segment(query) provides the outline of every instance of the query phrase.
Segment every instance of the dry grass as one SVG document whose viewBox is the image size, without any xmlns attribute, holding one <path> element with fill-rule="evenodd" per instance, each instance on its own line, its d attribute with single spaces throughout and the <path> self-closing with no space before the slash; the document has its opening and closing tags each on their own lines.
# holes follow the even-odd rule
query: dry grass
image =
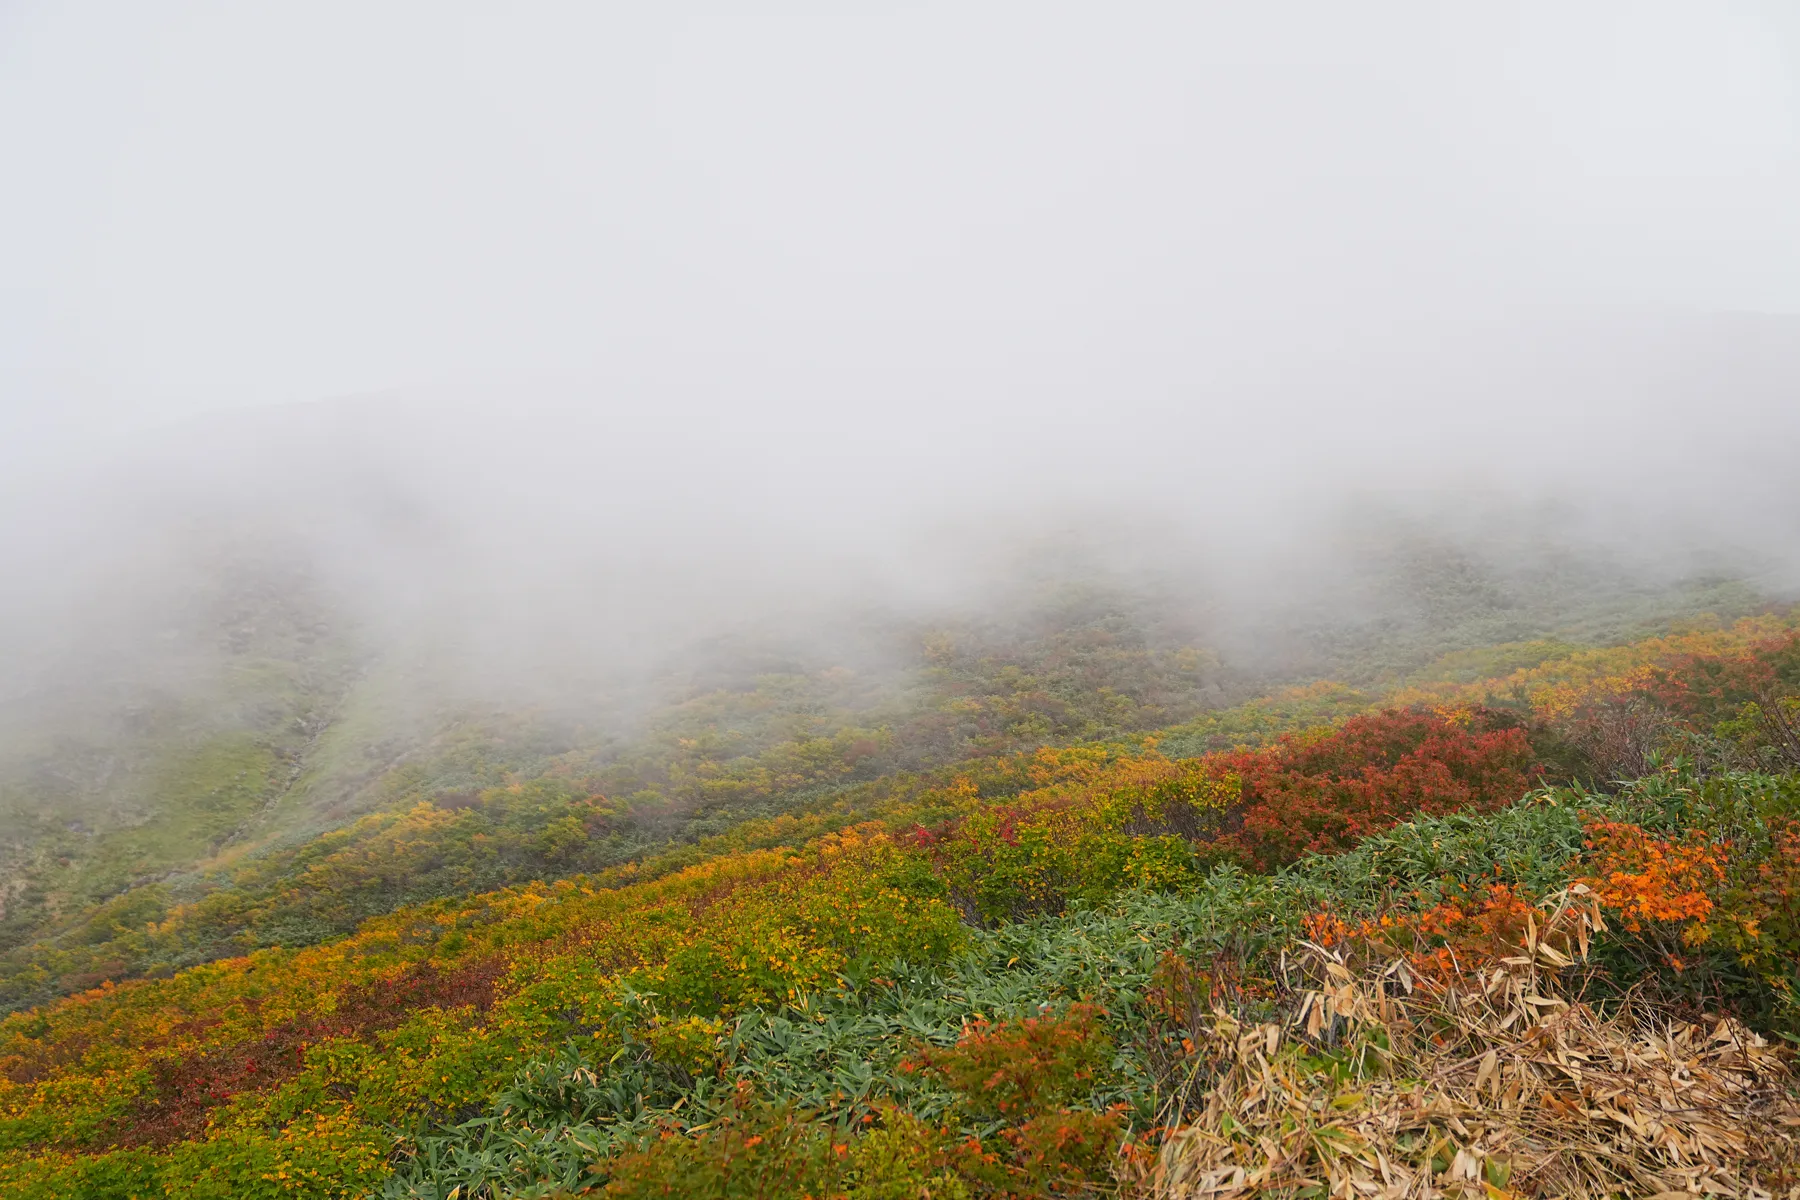
<svg viewBox="0 0 1800 1200">
<path fill-rule="evenodd" d="M 1138 1188 L 1158 1200 L 1230 1200 L 1239 1196 L 1354 1197 L 1682 1197 L 1800 1198 L 1800 1110 L 1789 1054 L 1731 1019 L 1679 1020 L 1642 1002 L 1597 1008 L 1581 1001 L 1580 970 L 1591 935 L 1604 932 L 1598 909 L 1578 890 L 1560 897 L 1528 931 L 1520 953 L 1432 980 L 1415 978 L 1404 959 L 1367 960 L 1307 943 L 1295 966 L 1308 982 L 1283 1023 L 1251 1024 L 1215 1007 L 1198 1029 L 1188 1086 L 1164 1112 L 1174 1131 Z"/>
</svg>

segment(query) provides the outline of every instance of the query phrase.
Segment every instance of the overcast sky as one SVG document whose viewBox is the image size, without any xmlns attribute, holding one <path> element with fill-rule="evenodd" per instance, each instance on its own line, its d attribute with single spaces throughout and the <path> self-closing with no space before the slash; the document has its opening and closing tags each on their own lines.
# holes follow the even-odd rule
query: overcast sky
<svg viewBox="0 0 1800 1200">
<path fill-rule="evenodd" d="M 1597 4 L 731 4 L 77 3 L 12 2 L 0 9 L 0 434 L 114 429 L 217 408 L 495 379 L 621 379 L 611 401 L 631 405 L 631 382 L 682 374 L 728 394 L 731 379 L 931 371 L 1007 378 L 1053 359 L 1061 375 L 1227 354 L 1250 332 L 1304 328 L 1304 342 L 1357 337 L 1374 314 L 1605 307 L 1800 312 L 1800 11 L 1789 3 Z M 837 386 L 785 402 L 855 407 Z"/>
<path fill-rule="evenodd" d="M 529 676 L 542 665 L 641 656 L 760 613 L 815 611 L 833 596 L 936 597 L 1007 571 L 1019 546 L 1090 544 L 1126 564 L 1230 583 L 1253 613 L 1281 594 L 1336 594 L 1331 564 L 1361 554 L 1357 525 L 1386 504 L 1485 551 L 1538 534 L 1629 553 L 1667 575 L 1729 559 L 1792 591 L 1800 572 L 1800 4 L 1460 4 L 768 4 L 38 3 L 0 3 L 0 657 L 8 645 L 137 646 L 169 606 L 200 603 L 241 553 L 305 561 L 372 621 Z"/>
</svg>

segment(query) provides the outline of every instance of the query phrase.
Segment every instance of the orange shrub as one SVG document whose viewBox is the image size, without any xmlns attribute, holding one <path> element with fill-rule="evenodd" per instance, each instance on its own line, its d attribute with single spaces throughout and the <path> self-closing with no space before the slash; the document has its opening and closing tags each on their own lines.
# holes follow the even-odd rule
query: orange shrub
<svg viewBox="0 0 1800 1200">
<path fill-rule="evenodd" d="M 1703 833 L 1692 829 L 1678 842 L 1657 838 L 1635 824 L 1594 819 L 1586 824 L 1591 874 L 1581 879 L 1604 906 L 1619 913 L 1626 929 L 1636 933 L 1653 923 L 1682 923 L 1682 941 L 1697 945 L 1710 937 L 1706 922 L 1715 907 L 1709 893 L 1724 883 L 1723 849 L 1710 843 Z"/>
<path fill-rule="evenodd" d="M 977 1115 L 1016 1120 L 1067 1105 L 1091 1092 L 1109 1070 L 1114 1046 L 1101 1023 L 1104 1012 L 1092 1004 L 1076 1003 L 1060 1016 L 1040 1016 L 996 1025 L 982 1019 L 969 1025 L 954 1047 L 925 1049 L 902 1068 L 935 1074 L 962 1097 L 962 1105 Z"/>
<path fill-rule="evenodd" d="M 1374 948 L 1381 959 L 1402 959 L 1421 981 L 1440 984 L 1455 981 L 1474 964 L 1485 963 L 1514 952 L 1528 940 L 1528 931 L 1560 953 L 1573 958 L 1573 936 L 1570 928 L 1550 923 L 1530 899 L 1508 884 L 1491 882 L 1472 891 L 1456 894 L 1420 910 L 1391 912 L 1351 922 L 1328 910 L 1310 914 L 1301 922 L 1307 939 L 1327 949 L 1358 944 Z"/>
</svg>

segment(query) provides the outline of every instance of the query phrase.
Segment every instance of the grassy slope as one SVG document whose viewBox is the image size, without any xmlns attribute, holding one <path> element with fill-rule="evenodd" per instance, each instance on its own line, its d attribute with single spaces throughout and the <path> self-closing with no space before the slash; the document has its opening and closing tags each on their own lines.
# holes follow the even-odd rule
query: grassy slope
<svg viewBox="0 0 1800 1200">
<path fill-rule="evenodd" d="M 295 945 L 348 932 L 362 918 L 436 896 L 598 870 L 783 813 L 835 808 L 846 821 L 913 773 L 1041 745 L 1140 736 L 1173 718 L 1191 718 L 1160 733 L 1163 752 L 1177 757 L 1265 739 L 1278 731 L 1343 718 L 1408 685 L 1415 689 L 1570 656 L 1578 643 L 1554 640 L 1454 649 L 1432 662 L 1425 654 L 1494 624 L 1484 607 L 1505 596 L 1460 561 L 1413 557 L 1389 588 L 1417 590 L 1422 617 L 1375 655 L 1338 655 L 1360 687 L 1321 683 L 1226 708 L 1210 708 L 1255 685 L 1204 650 L 1154 640 L 1159 616 L 1131 598 L 1086 587 L 1049 590 L 1032 616 L 1004 629 L 968 624 L 924 631 L 924 658 L 914 668 L 870 675 L 745 648 L 741 659 L 763 673 L 723 669 L 665 707 L 625 741 L 550 715 L 413 711 L 406 681 L 387 663 L 356 663 L 340 647 L 288 640 L 312 657 L 298 664 L 246 653 L 230 661 L 227 711 L 251 728 L 220 733 L 133 777 L 140 818 L 102 831 L 29 830 L 34 857 L 5 925 L 11 946 L 0 963 L 0 1002 L 15 1007 L 105 979 L 184 966 L 259 945 Z M 1623 629 L 1706 602 L 1751 603 L 1741 586 L 1703 583 L 1679 592 L 1629 597 L 1582 593 L 1563 630 Z M 1505 629 L 1531 628 L 1544 614 L 1510 606 Z"/>
<path fill-rule="evenodd" d="M 208 645 L 177 645 L 153 671 L 202 680 L 184 694 L 160 690 L 127 673 L 111 687 L 127 698 L 122 712 L 95 707 L 92 696 L 32 714 L 21 701 L 7 716 L 11 750 L 0 764 L 0 819 L 13 887 L 0 928 L 0 945 L 15 947 L 37 937 L 87 924 L 96 908 L 135 888 L 162 885 L 241 841 L 282 802 L 335 707 L 355 681 L 356 664 L 345 647 L 328 639 L 294 638 L 274 620 L 261 641 L 237 644 L 235 652 Z M 69 732 L 53 736 L 42 730 L 57 721 Z"/>
<path fill-rule="evenodd" d="M 388 979 L 386 997 L 484 962 L 497 949 L 514 960 L 507 997 L 484 1013 L 428 991 L 400 1029 L 375 1033 L 370 1054 L 325 1035 L 300 1078 L 272 1093 L 247 1092 L 215 1116 L 212 1142 L 181 1142 L 170 1156 L 129 1148 L 89 1164 L 179 1195 L 208 1195 L 201 1171 L 322 1170 L 313 1195 L 374 1184 L 383 1173 L 369 1127 L 293 1125 L 292 1105 L 314 1106 L 341 1087 L 363 1114 L 415 1115 L 388 1193 L 437 1197 L 584 1181 L 587 1165 L 672 1121 L 703 1127 L 732 1112 L 731 1079 L 802 1104 L 843 1138 L 879 1100 L 1005 1143 L 998 1126 L 938 1080 L 898 1069 L 920 1045 L 956 1043 L 969 1021 L 1016 1019 L 1081 998 L 1103 1002 L 1108 1040 L 1120 1054 L 1078 1100 L 1097 1109 L 1119 1100 L 1144 1123 L 1158 1106 L 1152 989 L 1160 956 L 1173 947 L 1201 960 L 1218 950 L 1258 972 L 1274 971 L 1272 955 L 1323 907 L 1345 916 L 1429 906 L 1463 888 L 1502 883 L 1540 895 L 1559 886 L 1583 842 L 1582 812 L 1602 802 L 1565 793 L 1482 816 L 1418 820 L 1338 858 L 1316 858 L 1266 877 L 1225 868 L 1171 889 L 1132 892 L 1054 916 L 974 930 L 946 926 L 930 878 L 906 867 L 911 853 L 877 840 L 826 840 L 799 857 L 731 854 L 686 873 L 613 891 L 584 886 L 541 888 L 435 905 L 370 924 L 346 945 L 256 958 L 188 974 L 174 987 L 101 991 L 35 1025 L 18 1017 L 6 1023 L 12 1054 L 25 1038 L 53 1048 L 98 1016 L 123 1046 L 171 1036 L 167 1016 L 217 1014 L 240 1038 L 291 1012 L 335 1013 L 340 1022 L 359 1010 L 347 997 L 366 979 Z M 1616 814 L 1680 828 L 1701 815 L 1669 809 L 1670 792 L 1654 787 Z M 1048 758 L 1084 787 L 1104 781 L 1107 755 L 1074 751 Z M 797 955 L 764 971 L 694 955 L 708 946 Z M 7 1177 L 24 1190 L 33 1171 L 51 1188 L 73 1180 L 53 1155 Z M 1795 783 L 1745 781 L 1731 786 L 1794 810 Z M 627 963 L 622 993 L 608 974 Z M 118 1099 L 134 1109 L 129 1076 Z M 903 828 L 917 808 L 889 814 Z"/>
</svg>

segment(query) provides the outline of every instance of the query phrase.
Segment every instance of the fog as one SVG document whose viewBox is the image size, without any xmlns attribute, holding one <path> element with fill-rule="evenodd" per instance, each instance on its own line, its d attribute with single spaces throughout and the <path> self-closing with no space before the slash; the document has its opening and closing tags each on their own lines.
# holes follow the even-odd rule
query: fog
<svg viewBox="0 0 1800 1200">
<path fill-rule="evenodd" d="M 1362 603 L 1345 581 L 1386 529 L 1431 536 L 1520 577 L 1557 553 L 1653 582 L 1700 570 L 1742 573 L 1774 597 L 1800 582 L 1800 17 L 1787 5 L 1044 5 L 17 5 L 0 12 L 0 506 L 0 637 L 10 698 L 31 698 L 77 661 L 111 679 L 133 661 L 155 677 L 159 642 L 251 570 L 351 621 L 367 641 L 439 661 L 471 692 L 629 675 L 705 638 L 770 622 L 822 637 L 843 612 L 926 615 L 982 607 L 1047 570 L 1153 580 L 1188 597 L 1198 625 L 1240 641 L 1283 606 Z"/>
</svg>

